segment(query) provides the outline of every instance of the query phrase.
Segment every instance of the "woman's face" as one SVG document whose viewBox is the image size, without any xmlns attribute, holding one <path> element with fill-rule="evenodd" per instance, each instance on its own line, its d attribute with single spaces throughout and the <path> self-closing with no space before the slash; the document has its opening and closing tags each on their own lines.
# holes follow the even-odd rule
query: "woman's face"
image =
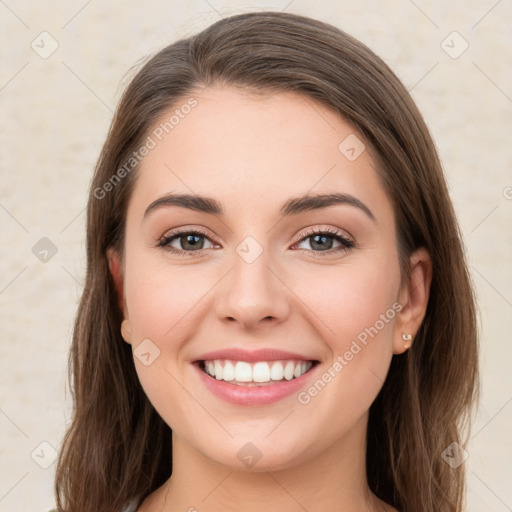
<svg viewBox="0 0 512 512">
<path fill-rule="evenodd" d="M 136 370 L 148 398 L 179 439 L 202 456 L 227 466 L 260 470 L 284 468 L 303 462 L 364 432 L 368 409 L 383 385 L 393 353 L 403 352 L 404 308 L 393 210 L 378 177 L 368 150 L 363 147 L 362 137 L 325 106 L 290 92 L 261 96 L 228 87 L 199 90 L 165 115 L 150 134 L 128 209 L 123 267 L 124 335 L 133 348 Z"/>
</svg>

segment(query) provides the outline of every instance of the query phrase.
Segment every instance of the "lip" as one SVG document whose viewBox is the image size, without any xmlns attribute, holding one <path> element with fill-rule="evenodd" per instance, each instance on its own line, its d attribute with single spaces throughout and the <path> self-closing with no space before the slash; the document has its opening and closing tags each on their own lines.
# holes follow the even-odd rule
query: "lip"
<svg viewBox="0 0 512 512">
<path fill-rule="evenodd" d="M 238 361 L 254 362 L 263 361 L 289 360 L 316 361 L 316 359 L 299 354 L 271 348 L 263 348 L 251 351 L 240 348 L 230 348 L 212 351 L 211 351 L 196 358 L 191 362 L 220 359 L 226 359 Z"/>
<path fill-rule="evenodd" d="M 298 393 L 315 374 L 318 366 L 318 361 L 305 373 L 299 377 L 288 381 L 285 380 L 268 384 L 257 386 L 248 386 L 232 384 L 222 380 L 218 380 L 205 372 L 201 367 L 201 363 L 197 361 L 191 364 L 198 373 L 199 377 L 208 390 L 217 397 L 232 404 L 248 406 L 259 406 L 273 403 Z"/>
</svg>

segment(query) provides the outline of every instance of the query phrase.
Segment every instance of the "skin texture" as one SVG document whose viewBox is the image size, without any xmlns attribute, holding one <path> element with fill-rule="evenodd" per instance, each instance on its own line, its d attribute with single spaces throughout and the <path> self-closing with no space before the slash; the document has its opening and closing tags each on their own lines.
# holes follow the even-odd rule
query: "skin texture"
<svg viewBox="0 0 512 512">
<path fill-rule="evenodd" d="M 169 132 L 143 160 L 128 208 L 124 254 L 109 253 L 111 269 L 123 301 L 123 338 L 135 348 L 147 338 L 161 353 L 148 367 L 135 357 L 136 369 L 148 398 L 173 431 L 173 474 L 170 480 L 146 499 L 139 510 L 143 512 L 184 510 L 213 511 L 360 511 L 393 510 L 370 493 L 365 476 L 365 442 L 369 408 L 381 388 L 392 357 L 406 351 L 401 333 L 416 333 L 425 314 L 432 269 L 428 254 L 421 249 L 411 255 L 412 269 L 409 281 L 401 282 L 393 209 L 376 172 L 368 148 L 352 162 L 337 147 L 350 134 L 362 137 L 327 107 L 293 93 L 259 95 L 230 87 L 217 87 L 196 91 L 197 106 Z M 320 362 L 304 391 L 327 371 L 367 327 L 384 324 L 319 393 L 303 405 L 295 393 L 272 404 L 256 406 L 233 405 L 218 398 L 205 387 L 191 361 L 207 351 L 232 347 L 251 349 L 268 347 L 297 352 Z M 282 218 L 279 211 L 284 201 L 303 194 L 336 193 L 352 194 L 370 209 L 375 219 L 352 205 L 337 205 Z M 156 199 L 170 192 L 214 197 L 225 209 L 224 218 L 171 205 L 156 210 L 144 218 L 144 210 Z M 180 256 L 156 245 L 177 228 L 199 228 L 207 234 L 201 251 Z M 353 241 L 355 247 L 335 252 L 340 245 L 334 238 L 327 239 L 330 250 L 317 249 L 310 230 L 333 230 Z M 247 263 L 235 250 L 248 235 L 257 241 L 263 252 L 253 263 Z M 249 469 L 236 455 L 248 441 L 257 447 L 262 458 Z M 391 309 L 395 314 L 386 322 L 376 322 Z M 171 245 L 178 249 L 185 247 L 178 236 Z"/>
</svg>

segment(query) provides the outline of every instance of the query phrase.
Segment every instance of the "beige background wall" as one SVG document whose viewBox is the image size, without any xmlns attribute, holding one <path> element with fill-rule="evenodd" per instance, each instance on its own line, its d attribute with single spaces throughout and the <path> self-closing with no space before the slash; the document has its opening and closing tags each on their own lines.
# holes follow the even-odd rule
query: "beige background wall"
<svg viewBox="0 0 512 512">
<path fill-rule="evenodd" d="M 356 1 L 277 0 L 261 2 L 210 0 L 89 1 L 31 2 L 24 0 L 0 0 L 0 155 L 1 177 L 0 212 L 0 304 L 1 308 L 0 409 L 0 511 L 45 511 L 53 505 L 54 448 L 58 447 L 70 414 L 70 398 L 66 386 L 66 360 L 73 319 L 84 275 L 84 210 L 89 180 L 128 69 L 140 58 L 181 36 L 190 35 L 225 15 L 252 10 L 273 9 L 308 15 L 333 23 L 362 40 L 388 62 L 412 92 L 431 129 L 440 151 L 465 240 L 481 309 L 483 393 L 467 461 L 469 480 L 468 511 L 512 511 L 511 469 L 512 447 L 512 341 L 510 333 L 512 326 L 512 151 L 512 4 L 509 0 L 431 1 L 426 0 Z"/>
</svg>

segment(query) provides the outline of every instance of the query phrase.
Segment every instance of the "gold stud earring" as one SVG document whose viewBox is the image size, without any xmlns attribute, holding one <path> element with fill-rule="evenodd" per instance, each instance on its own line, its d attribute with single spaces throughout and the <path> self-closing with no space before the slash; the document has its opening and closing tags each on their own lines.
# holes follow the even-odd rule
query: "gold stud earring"
<svg viewBox="0 0 512 512">
<path fill-rule="evenodd" d="M 402 335 L 401 335 L 404 342 L 404 348 L 408 349 L 410 347 L 412 339 L 412 335 L 408 333 L 402 333 Z"/>
</svg>

